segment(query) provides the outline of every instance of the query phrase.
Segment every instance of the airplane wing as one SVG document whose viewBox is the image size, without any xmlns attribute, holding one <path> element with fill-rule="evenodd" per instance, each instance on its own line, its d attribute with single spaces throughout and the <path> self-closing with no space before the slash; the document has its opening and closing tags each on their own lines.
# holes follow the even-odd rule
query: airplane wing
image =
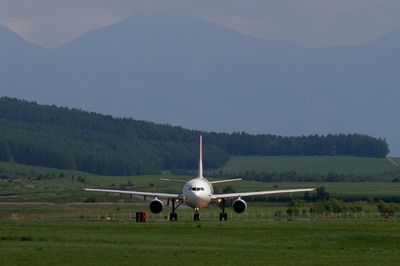
<svg viewBox="0 0 400 266">
<path fill-rule="evenodd" d="M 272 195 L 277 194 L 291 193 L 302 192 L 307 192 L 315 190 L 315 188 L 308 188 L 306 189 L 299 189 L 279 190 L 268 191 L 248 192 L 233 193 L 219 194 L 215 194 L 212 196 L 212 200 L 221 199 L 226 199 L 243 197 L 252 196 Z"/>
<path fill-rule="evenodd" d="M 132 195 L 143 196 L 156 197 L 160 199 L 181 199 L 183 195 L 179 194 L 157 193 L 153 192 L 145 192 L 135 191 L 119 190 L 99 189 L 95 189 L 85 188 L 85 191 L 96 192 L 105 192 L 110 193 L 127 194 Z"/>
</svg>

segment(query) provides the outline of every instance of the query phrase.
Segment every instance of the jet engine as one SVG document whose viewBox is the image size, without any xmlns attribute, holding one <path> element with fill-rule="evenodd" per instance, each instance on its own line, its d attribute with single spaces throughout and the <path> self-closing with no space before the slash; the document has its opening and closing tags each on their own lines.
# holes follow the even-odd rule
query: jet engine
<svg viewBox="0 0 400 266">
<path fill-rule="evenodd" d="M 163 209 L 163 204 L 161 200 L 160 202 L 160 200 L 156 198 L 157 199 L 155 199 L 150 202 L 150 206 L 149 207 L 151 212 L 156 214 L 160 213 Z"/>
<path fill-rule="evenodd" d="M 240 198 L 239 198 L 235 200 L 234 200 L 232 204 L 232 206 L 233 210 L 237 213 L 241 213 L 245 211 L 247 209 L 247 205 L 245 201 Z"/>
</svg>

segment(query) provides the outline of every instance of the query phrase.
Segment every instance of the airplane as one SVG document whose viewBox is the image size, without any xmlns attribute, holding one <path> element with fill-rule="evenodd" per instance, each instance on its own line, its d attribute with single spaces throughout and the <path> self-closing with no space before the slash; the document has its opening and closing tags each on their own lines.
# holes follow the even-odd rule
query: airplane
<svg viewBox="0 0 400 266">
<path fill-rule="evenodd" d="M 152 192 L 131 191 L 103 189 L 85 188 L 85 191 L 114 193 L 125 194 L 148 197 L 153 197 L 150 203 L 149 208 L 151 212 L 157 214 L 162 212 L 164 208 L 164 204 L 160 199 L 167 200 L 167 206 L 171 201 L 172 205 L 172 211 L 169 216 L 169 221 L 177 221 L 178 217 L 176 211 L 183 203 L 194 209 L 194 221 L 200 221 L 200 215 L 199 210 L 211 204 L 219 205 L 221 211 L 219 217 L 220 221 L 229 219 L 225 210 L 226 200 L 233 200 L 232 205 L 233 210 L 237 213 L 243 213 L 247 208 L 247 203 L 241 198 L 252 196 L 278 195 L 286 193 L 307 192 L 315 190 L 315 188 L 297 189 L 275 190 L 265 191 L 245 192 L 218 194 L 214 194 L 213 185 L 229 182 L 240 181 L 242 178 L 234 179 L 230 179 L 215 181 L 208 181 L 203 175 L 203 166 L 202 159 L 203 155 L 202 148 L 202 136 L 200 136 L 199 172 L 197 177 L 188 181 L 161 178 L 161 180 L 170 182 L 183 183 L 183 189 L 181 194 L 175 194 Z"/>
</svg>

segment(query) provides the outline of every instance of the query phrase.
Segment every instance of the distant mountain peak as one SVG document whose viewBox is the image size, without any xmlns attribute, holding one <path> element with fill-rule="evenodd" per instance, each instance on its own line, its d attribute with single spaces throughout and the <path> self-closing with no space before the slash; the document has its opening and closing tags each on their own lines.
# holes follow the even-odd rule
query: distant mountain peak
<svg viewBox="0 0 400 266">
<path fill-rule="evenodd" d="M 6 41 L 12 39 L 24 39 L 21 37 L 16 33 L 10 29 L 0 24 L 0 40 L 2 41 Z"/>
<path fill-rule="evenodd" d="M 2 25 L 0 25 L 0 54 L 6 52 L 8 53 L 13 51 L 18 52 L 26 49 L 39 50 L 46 50 L 46 49 L 39 46 L 31 43 L 26 40 L 18 34 L 12 30 Z"/>
<path fill-rule="evenodd" d="M 228 45 L 236 44 L 238 42 L 249 41 L 262 43 L 266 46 L 271 45 L 276 45 L 294 47 L 301 47 L 290 41 L 283 41 L 265 40 L 249 35 L 245 35 L 228 27 L 210 22 L 204 20 L 193 16 L 173 15 L 166 13 L 152 15 L 133 15 L 106 27 L 91 31 L 83 34 L 62 47 L 83 46 L 88 42 L 93 42 L 89 45 L 91 50 L 95 46 L 102 48 L 117 40 L 120 42 L 128 42 L 132 43 L 145 41 L 150 44 L 154 42 L 167 41 L 175 42 L 179 45 L 187 41 L 196 42 L 216 42 L 214 41 L 224 42 Z M 157 44 L 162 46 L 162 43 Z"/>
<path fill-rule="evenodd" d="M 380 49 L 400 49 L 400 29 L 396 29 L 387 32 L 381 37 L 367 44 L 369 46 L 371 46 Z"/>
</svg>

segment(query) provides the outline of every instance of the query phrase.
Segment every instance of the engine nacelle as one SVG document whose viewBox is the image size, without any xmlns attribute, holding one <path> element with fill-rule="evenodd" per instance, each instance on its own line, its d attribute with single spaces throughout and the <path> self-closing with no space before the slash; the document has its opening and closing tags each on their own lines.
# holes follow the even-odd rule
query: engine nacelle
<svg viewBox="0 0 400 266">
<path fill-rule="evenodd" d="M 232 206 L 233 210 L 237 213 L 242 213 L 247 209 L 247 205 L 245 201 L 239 198 L 234 201 L 233 202 Z"/>
<path fill-rule="evenodd" d="M 161 212 L 162 212 L 163 208 L 163 202 L 158 199 L 155 199 L 150 202 L 150 206 L 149 207 L 151 212 L 157 214 Z"/>
</svg>

